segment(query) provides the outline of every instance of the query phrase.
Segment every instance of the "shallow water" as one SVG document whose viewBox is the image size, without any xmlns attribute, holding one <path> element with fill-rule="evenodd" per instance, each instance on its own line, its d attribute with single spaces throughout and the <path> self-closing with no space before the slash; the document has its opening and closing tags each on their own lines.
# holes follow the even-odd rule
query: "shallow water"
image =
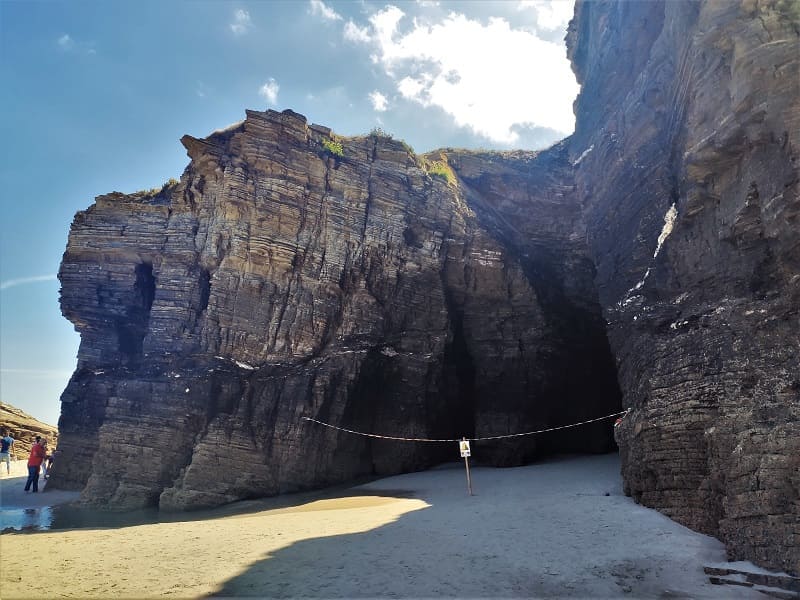
<svg viewBox="0 0 800 600">
<path fill-rule="evenodd" d="M 49 530 L 80 528 L 94 528 L 121 527 L 159 522 L 169 519 L 160 518 L 157 510 L 144 510 L 125 513 L 114 513 L 106 511 L 99 511 L 65 505 L 58 506 L 45 506 L 34 508 L 0 508 L 0 531 L 7 532 L 11 531 L 30 532 Z"/>
<path fill-rule="evenodd" d="M 17 531 L 23 533 L 50 530 L 59 530 L 81 528 L 117 528 L 156 523 L 167 522 L 203 520 L 231 514 L 231 510 L 217 509 L 184 513 L 164 513 L 154 508 L 122 512 L 116 512 L 66 505 L 59 505 L 34 508 L 0 508 L 0 532 Z M 243 506 L 240 510 L 246 512 Z"/>
<path fill-rule="evenodd" d="M 154 508 L 148 508 L 122 512 L 95 509 L 68 504 L 30 508 L 22 508 L 15 506 L 0 506 L 0 531 L 27 533 L 50 530 L 110 528 L 118 528 L 158 523 L 197 521 L 278 509 L 301 505 L 315 500 L 354 495 L 366 496 L 385 495 L 404 497 L 412 497 L 411 493 L 405 490 L 385 490 L 379 491 L 361 490 L 355 491 L 348 484 L 321 490 L 291 494 L 267 498 L 241 501 L 216 508 L 186 512 L 164 512 Z"/>
<path fill-rule="evenodd" d="M 0 509 L 0 531 L 15 530 L 30 530 L 34 531 L 39 530 L 49 529 L 53 521 L 53 507 L 46 506 L 38 508 L 4 508 Z"/>
</svg>

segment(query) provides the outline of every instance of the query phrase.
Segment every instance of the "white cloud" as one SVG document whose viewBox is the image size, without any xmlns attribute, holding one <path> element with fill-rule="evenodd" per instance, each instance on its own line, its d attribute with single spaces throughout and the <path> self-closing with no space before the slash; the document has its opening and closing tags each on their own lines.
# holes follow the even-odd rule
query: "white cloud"
<svg viewBox="0 0 800 600">
<path fill-rule="evenodd" d="M 225 133 L 241 126 L 244 120 L 232 123 L 220 129 L 214 130 L 211 135 L 215 135 Z"/>
<path fill-rule="evenodd" d="M 74 47 L 75 43 L 69 34 L 64 34 L 58 38 L 57 43 L 60 48 L 64 50 L 70 50 Z"/>
<path fill-rule="evenodd" d="M 321 17 L 327 20 L 340 20 L 343 18 L 336 11 L 329 7 L 321 0 L 310 0 L 310 6 L 309 10 L 312 15 Z"/>
<path fill-rule="evenodd" d="M 259 94 L 266 99 L 269 104 L 273 105 L 277 104 L 277 99 L 278 93 L 280 86 L 274 78 L 270 78 L 259 90 Z"/>
<path fill-rule="evenodd" d="M 346 40 L 358 43 L 364 43 L 369 42 L 371 38 L 366 27 L 358 27 L 351 19 L 344 25 L 343 35 Z"/>
<path fill-rule="evenodd" d="M 233 22 L 229 24 L 229 27 L 235 36 L 240 36 L 248 32 L 253 27 L 249 13 L 243 9 L 237 9 L 234 13 Z"/>
<path fill-rule="evenodd" d="M 405 13 L 400 9 L 389 4 L 388 6 L 371 17 L 370 21 L 375 31 L 375 36 L 378 43 L 384 54 L 384 63 L 391 62 L 394 54 L 393 50 L 395 45 L 393 37 L 398 25 Z"/>
<path fill-rule="evenodd" d="M 408 76 L 400 80 L 397 85 L 398 89 L 403 96 L 407 98 L 412 99 L 420 96 L 425 87 L 425 82 Z"/>
<path fill-rule="evenodd" d="M 503 18 L 492 18 L 485 24 L 452 11 L 441 22 L 433 24 L 414 21 L 410 30 L 400 34 L 398 28 L 405 15 L 402 10 L 394 6 L 388 6 L 370 18 L 376 51 L 373 58 L 396 83 L 398 91 L 406 98 L 426 106 L 438 106 L 451 115 L 459 126 L 465 126 L 495 142 L 512 144 L 519 139 L 518 126 L 550 128 L 566 134 L 575 129 L 572 105 L 579 88 L 568 63 L 563 44 L 542 40 L 531 32 L 514 28 Z"/>
<path fill-rule="evenodd" d="M 561 29 L 565 30 L 574 13 L 574 2 L 566 0 L 520 0 L 518 8 L 520 10 L 531 8 L 535 11 L 537 25 L 543 29 L 550 31 Z"/>
<path fill-rule="evenodd" d="M 34 283 L 57 280 L 57 275 L 53 274 L 10 279 L 2 282 L 0 282 L 0 290 L 4 290 L 13 287 Z"/>
<path fill-rule="evenodd" d="M 388 106 L 388 101 L 386 97 L 381 93 L 379 91 L 375 90 L 368 95 L 369 98 L 375 111 L 379 112 L 383 112 L 387 110 Z"/>
<path fill-rule="evenodd" d="M 58 47 L 62 52 L 94 55 L 98 53 L 94 47 L 95 43 L 91 41 L 77 41 L 68 34 L 66 33 L 57 38 L 56 43 Z"/>
</svg>

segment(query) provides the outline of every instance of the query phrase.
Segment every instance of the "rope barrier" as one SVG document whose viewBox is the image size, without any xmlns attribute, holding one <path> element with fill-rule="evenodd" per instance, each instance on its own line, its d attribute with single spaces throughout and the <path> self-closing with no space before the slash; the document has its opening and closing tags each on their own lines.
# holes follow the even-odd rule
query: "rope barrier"
<svg viewBox="0 0 800 600">
<path fill-rule="evenodd" d="M 419 438 L 409 438 L 403 437 L 382 435 L 357 431 L 340 427 L 308 417 L 302 417 L 302 420 L 313 422 L 329 428 L 360 436 L 399 441 L 422 442 L 442 443 L 445 442 L 459 442 L 463 439 L 441 439 Z M 468 441 L 482 441 L 504 439 L 532 435 L 574 427 L 622 415 L 627 415 L 630 409 L 576 423 L 533 431 L 496 436 L 473 438 L 462 438 Z"/>
</svg>

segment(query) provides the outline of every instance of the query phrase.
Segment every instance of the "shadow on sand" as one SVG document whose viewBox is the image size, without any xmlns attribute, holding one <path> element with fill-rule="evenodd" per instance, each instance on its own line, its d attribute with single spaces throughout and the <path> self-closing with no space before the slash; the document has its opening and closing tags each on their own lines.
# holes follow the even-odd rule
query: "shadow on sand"
<svg viewBox="0 0 800 600">
<path fill-rule="evenodd" d="M 573 527 L 580 527 L 581 516 L 575 519 L 573 513 L 589 502 L 611 510 L 620 502 L 628 502 L 618 490 L 613 494 L 579 485 L 564 498 L 547 497 L 552 504 L 543 517 L 551 522 L 539 535 L 533 535 L 535 521 L 548 494 L 546 490 L 531 494 L 529 489 L 503 487 L 499 479 L 515 470 L 481 469 L 475 470 L 475 496 L 467 496 L 463 467 L 454 465 L 415 476 L 414 496 L 424 500 L 427 507 L 405 513 L 392 522 L 364 532 L 302 540 L 266 556 L 220 586 L 209 598 L 246 597 L 290 598 L 459 597 L 597 597 L 625 595 L 614 576 L 605 569 L 590 571 L 599 562 L 578 552 L 570 565 L 563 558 L 571 553 L 554 550 L 570 543 L 562 525 L 572 522 Z M 392 490 L 368 489 L 350 489 L 352 495 L 370 491 L 392 497 Z M 403 487 L 402 475 L 390 483 Z M 530 477 L 529 473 L 518 471 L 521 477 Z"/>
<path fill-rule="evenodd" d="M 366 532 L 306 540 L 294 543 L 255 563 L 242 573 L 224 583 L 207 598 L 250 597 L 273 598 L 340 598 L 549 597 L 563 595 L 564 587 L 531 564 L 524 560 L 510 562 L 506 553 L 497 550 L 490 541 L 472 538 L 467 530 L 442 531 L 442 523 L 434 523 L 436 508 L 432 506 L 404 514 L 397 521 Z"/>
<path fill-rule="evenodd" d="M 207 597 L 330 598 L 495 598 L 499 597 L 574 598 L 751 598 L 754 591 L 711 585 L 702 570 L 707 560 L 724 560 L 724 547 L 717 541 L 689 530 L 654 511 L 639 506 L 622 494 L 617 455 L 559 458 L 526 467 L 506 469 L 477 468 L 473 472 L 474 497 L 466 494 L 463 469 L 451 468 L 395 477 L 366 486 L 378 492 L 381 485 L 411 489 L 427 505 L 402 513 L 395 520 L 367 531 L 301 540 L 264 556 L 224 583 Z M 355 495 L 364 488 L 350 490 Z"/>
</svg>

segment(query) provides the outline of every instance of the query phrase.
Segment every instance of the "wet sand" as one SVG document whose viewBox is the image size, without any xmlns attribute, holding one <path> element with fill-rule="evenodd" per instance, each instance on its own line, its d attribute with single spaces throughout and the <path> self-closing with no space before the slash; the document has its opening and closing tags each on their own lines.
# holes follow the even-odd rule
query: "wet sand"
<svg viewBox="0 0 800 600">
<path fill-rule="evenodd" d="M 618 457 L 609 455 L 558 460 L 514 469 L 473 469 L 474 496 L 467 496 L 463 468 L 454 466 L 379 480 L 327 498 L 299 497 L 290 505 L 209 519 L 107 528 L 87 528 L 0 536 L 3 560 L 0 576 L 0 595 L 4 598 L 75 597 L 79 598 L 222 597 L 333 598 L 529 597 L 618 598 L 700 597 L 705 598 L 762 598 L 757 591 L 710 585 L 702 566 L 725 561 L 724 547 L 718 541 L 686 529 L 654 511 L 638 506 L 621 494 Z"/>
<path fill-rule="evenodd" d="M 47 480 L 40 476 L 38 493 L 25 492 L 24 487 L 27 480 L 27 470 L 26 461 L 18 460 L 11 463 L 11 474 L 6 473 L 5 464 L 0 464 L 0 531 L 11 529 L 29 529 L 49 526 L 53 520 L 53 507 L 65 505 L 78 499 L 80 493 L 47 489 Z M 0 592 L 2 592 L 2 572 L 0 572 Z"/>
<path fill-rule="evenodd" d="M 12 472 L 12 476 L 0 478 L 0 503 L 4 509 L 19 508 L 17 509 L 50 507 L 72 502 L 78 499 L 79 493 L 56 490 L 47 490 L 47 481 L 40 476 L 39 483 L 39 492 L 35 493 L 23 491 L 27 478 L 27 473 L 20 475 Z M 5 468 L 1 464 L 0 468 Z"/>
</svg>

